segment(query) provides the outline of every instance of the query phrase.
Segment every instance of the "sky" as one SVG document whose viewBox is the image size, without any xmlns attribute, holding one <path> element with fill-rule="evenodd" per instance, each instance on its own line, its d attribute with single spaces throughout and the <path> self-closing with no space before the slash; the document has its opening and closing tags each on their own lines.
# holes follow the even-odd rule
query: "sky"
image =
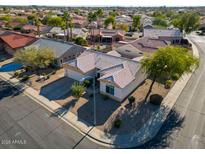
<svg viewBox="0 0 205 154">
<path fill-rule="evenodd" d="M 205 0 L 0 0 L 0 5 L 39 5 L 58 6 L 205 6 Z"/>
</svg>

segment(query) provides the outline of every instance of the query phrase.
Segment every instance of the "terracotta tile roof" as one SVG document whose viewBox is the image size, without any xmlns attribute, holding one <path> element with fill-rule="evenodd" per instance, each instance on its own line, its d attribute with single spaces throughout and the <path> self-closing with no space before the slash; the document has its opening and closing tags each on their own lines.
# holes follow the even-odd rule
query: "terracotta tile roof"
<svg viewBox="0 0 205 154">
<path fill-rule="evenodd" d="M 23 25 L 19 22 L 15 21 L 11 22 L 10 21 L 7 25 L 10 27 L 15 27 Z"/>
<path fill-rule="evenodd" d="M 36 40 L 36 38 L 29 35 L 19 34 L 19 33 L 7 31 L 0 35 L 0 39 L 2 40 L 8 45 L 12 48 L 15 49 L 24 47 L 30 44 Z"/>
</svg>

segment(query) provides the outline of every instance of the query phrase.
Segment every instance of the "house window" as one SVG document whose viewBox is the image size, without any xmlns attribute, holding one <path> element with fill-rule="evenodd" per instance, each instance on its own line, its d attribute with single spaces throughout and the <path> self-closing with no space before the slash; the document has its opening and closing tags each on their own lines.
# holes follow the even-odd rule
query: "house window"
<svg viewBox="0 0 205 154">
<path fill-rule="evenodd" d="M 106 85 L 106 93 L 108 93 L 112 95 L 114 95 L 114 86 L 108 85 Z"/>
</svg>

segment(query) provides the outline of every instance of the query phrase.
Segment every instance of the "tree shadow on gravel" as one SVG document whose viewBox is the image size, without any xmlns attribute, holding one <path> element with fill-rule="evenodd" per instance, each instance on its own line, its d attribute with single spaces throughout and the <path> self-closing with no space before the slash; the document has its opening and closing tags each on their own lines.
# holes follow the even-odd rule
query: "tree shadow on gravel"
<svg viewBox="0 0 205 154">
<path fill-rule="evenodd" d="M 157 149 L 168 148 L 170 144 L 169 142 L 170 136 L 173 132 L 181 129 L 183 125 L 184 120 L 185 118 L 180 116 L 180 112 L 179 114 L 176 110 L 172 109 L 167 118 L 160 129 L 156 136 L 154 138 L 143 145 L 135 148 L 142 149 Z"/>
</svg>

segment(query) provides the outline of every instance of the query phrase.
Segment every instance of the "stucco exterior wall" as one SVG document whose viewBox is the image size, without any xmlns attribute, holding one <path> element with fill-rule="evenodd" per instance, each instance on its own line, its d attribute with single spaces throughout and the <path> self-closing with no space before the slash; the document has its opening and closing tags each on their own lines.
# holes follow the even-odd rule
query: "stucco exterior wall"
<svg viewBox="0 0 205 154">
<path fill-rule="evenodd" d="M 145 75 L 145 74 L 140 71 L 136 74 L 136 76 L 135 80 L 133 80 L 130 84 L 123 88 L 119 88 L 111 84 L 106 83 L 104 82 L 100 82 L 100 91 L 101 93 L 110 97 L 116 100 L 121 102 L 122 101 L 134 90 L 144 81 L 146 76 Z M 110 95 L 111 94 L 106 93 L 106 85 L 110 85 L 114 86 L 114 96 Z"/>
<path fill-rule="evenodd" d="M 65 76 L 66 76 L 73 79 L 77 81 L 79 81 L 83 78 L 87 77 L 88 76 L 93 76 L 94 75 L 94 71 L 88 72 L 90 73 L 82 74 L 76 71 L 66 68 L 65 69 Z"/>
</svg>

